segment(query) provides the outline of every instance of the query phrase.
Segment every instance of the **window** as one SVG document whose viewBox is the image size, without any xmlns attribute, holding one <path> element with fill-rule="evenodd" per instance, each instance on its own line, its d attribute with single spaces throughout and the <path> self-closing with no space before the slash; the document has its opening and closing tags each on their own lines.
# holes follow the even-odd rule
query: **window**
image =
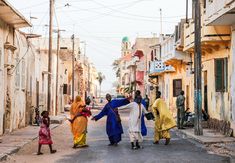
<svg viewBox="0 0 235 163">
<path fill-rule="evenodd" d="M 176 79 L 174 80 L 173 81 L 173 97 L 177 97 L 180 93 L 182 90 L 182 79 Z"/>
<path fill-rule="evenodd" d="M 219 59 L 215 59 L 215 86 L 216 92 L 225 92 L 227 91 L 228 83 L 228 63 L 227 58 L 221 58 Z"/>
<path fill-rule="evenodd" d="M 154 59 L 153 49 L 151 52 L 151 61 L 155 60 Z"/>
<path fill-rule="evenodd" d="M 25 67 L 26 65 L 24 64 L 26 64 L 24 59 L 22 59 L 21 64 L 21 89 L 23 89 L 24 91 L 26 84 L 25 85 L 26 82 L 26 78 Z"/>
</svg>

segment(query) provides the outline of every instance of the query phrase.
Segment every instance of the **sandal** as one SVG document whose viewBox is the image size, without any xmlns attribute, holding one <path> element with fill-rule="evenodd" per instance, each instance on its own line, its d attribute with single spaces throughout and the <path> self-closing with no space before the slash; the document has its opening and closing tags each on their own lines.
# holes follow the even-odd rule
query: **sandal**
<svg viewBox="0 0 235 163">
<path fill-rule="evenodd" d="M 43 153 L 42 152 L 38 152 L 37 155 L 43 155 Z"/>
<path fill-rule="evenodd" d="M 57 152 L 57 150 L 52 150 L 50 153 L 52 154 Z"/>
</svg>

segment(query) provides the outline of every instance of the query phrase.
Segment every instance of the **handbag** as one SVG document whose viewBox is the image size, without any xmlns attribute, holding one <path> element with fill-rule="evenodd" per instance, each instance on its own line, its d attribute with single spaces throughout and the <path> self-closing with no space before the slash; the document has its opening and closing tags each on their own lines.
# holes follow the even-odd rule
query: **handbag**
<svg viewBox="0 0 235 163">
<path fill-rule="evenodd" d="M 150 113 L 146 113 L 145 116 L 147 119 L 148 120 L 154 120 L 155 117 L 154 116 L 152 112 L 148 112 Z"/>
</svg>

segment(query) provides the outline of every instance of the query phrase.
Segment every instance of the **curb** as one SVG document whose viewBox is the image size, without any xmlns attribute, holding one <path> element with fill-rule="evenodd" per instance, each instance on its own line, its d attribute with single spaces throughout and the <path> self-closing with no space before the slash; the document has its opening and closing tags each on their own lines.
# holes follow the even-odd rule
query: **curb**
<svg viewBox="0 0 235 163">
<path fill-rule="evenodd" d="M 38 135 L 34 136 L 32 136 L 29 140 L 25 141 L 26 142 L 20 145 L 15 147 L 10 147 L 13 149 L 6 149 L 6 152 L 5 153 L 1 153 L 0 156 L 0 162 L 2 161 L 6 161 L 9 156 L 14 154 L 16 153 L 22 148 L 26 145 L 30 143 L 38 138 Z M 61 124 L 52 124 L 52 127 L 49 129 L 53 130 L 60 126 L 61 125 L 62 125 L 65 120 L 63 120 Z"/>
<path fill-rule="evenodd" d="M 187 133 L 183 130 L 182 132 L 182 130 L 174 129 L 174 130 L 176 133 L 178 135 L 182 137 L 182 136 L 193 140 L 201 144 L 205 145 L 209 145 L 219 143 L 228 143 L 235 142 L 235 140 L 229 140 L 226 138 L 220 140 L 216 140 L 212 141 L 214 140 L 206 141 L 208 140 L 203 141 L 202 139 L 198 138 L 197 137 Z"/>
</svg>

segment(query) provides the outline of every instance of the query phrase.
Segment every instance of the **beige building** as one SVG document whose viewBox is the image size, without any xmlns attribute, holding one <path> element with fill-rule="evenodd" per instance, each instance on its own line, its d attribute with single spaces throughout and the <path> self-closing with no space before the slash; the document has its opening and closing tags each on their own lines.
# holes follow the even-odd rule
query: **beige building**
<svg viewBox="0 0 235 163">
<path fill-rule="evenodd" d="M 218 59 L 214 60 L 215 70 L 218 70 L 216 78 L 222 80 L 219 82 L 215 81 L 216 88 L 220 88 L 213 97 L 211 96 L 213 104 L 217 102 L 219 98 L 223 102 L 219 102 L 218 107 L 214 108 L 213 112 L 216 113 L 219 119 L 226 118 L 226 120 L 230 120 L 232 123 L 232 127 L 234 130 L 235 122 L 235 65 L 235 17 L 234 13 L 235 9 L 235 0 L 213 0 L 215 1 L 205 0 L 205 8 L 204 23 L 209 26 L 214 26 L 216 34 L 220 33 L 219 34 L 219 39 L 221 40 L 222 44 L 219 45 L 219 50 L 216 50 L 215 56 Z M 226 39 L 223 37 L 227 36 Z"/>
<path fill-rule="evenodd" d="M 31 112 L 28 110 L 26 110 L 26 100 L 28 91 L 27 86 L 28 82 L 27 69 L 28 64 L 29 66 L 30 59 L 33 55 L 31 47 L 26 35 L 18 30 L 21 28 L 30 27 L 30 23 L 17 11 L 5 0 L 1 0 L 0 3 L 0 94 L 2 98 L 0 100 L 0 135 L 4 133 L 10 132 L 18 128 L 24 127 L 29 122 L 25 120 L 29 118 L 27 112 Z"/>
</svg>

